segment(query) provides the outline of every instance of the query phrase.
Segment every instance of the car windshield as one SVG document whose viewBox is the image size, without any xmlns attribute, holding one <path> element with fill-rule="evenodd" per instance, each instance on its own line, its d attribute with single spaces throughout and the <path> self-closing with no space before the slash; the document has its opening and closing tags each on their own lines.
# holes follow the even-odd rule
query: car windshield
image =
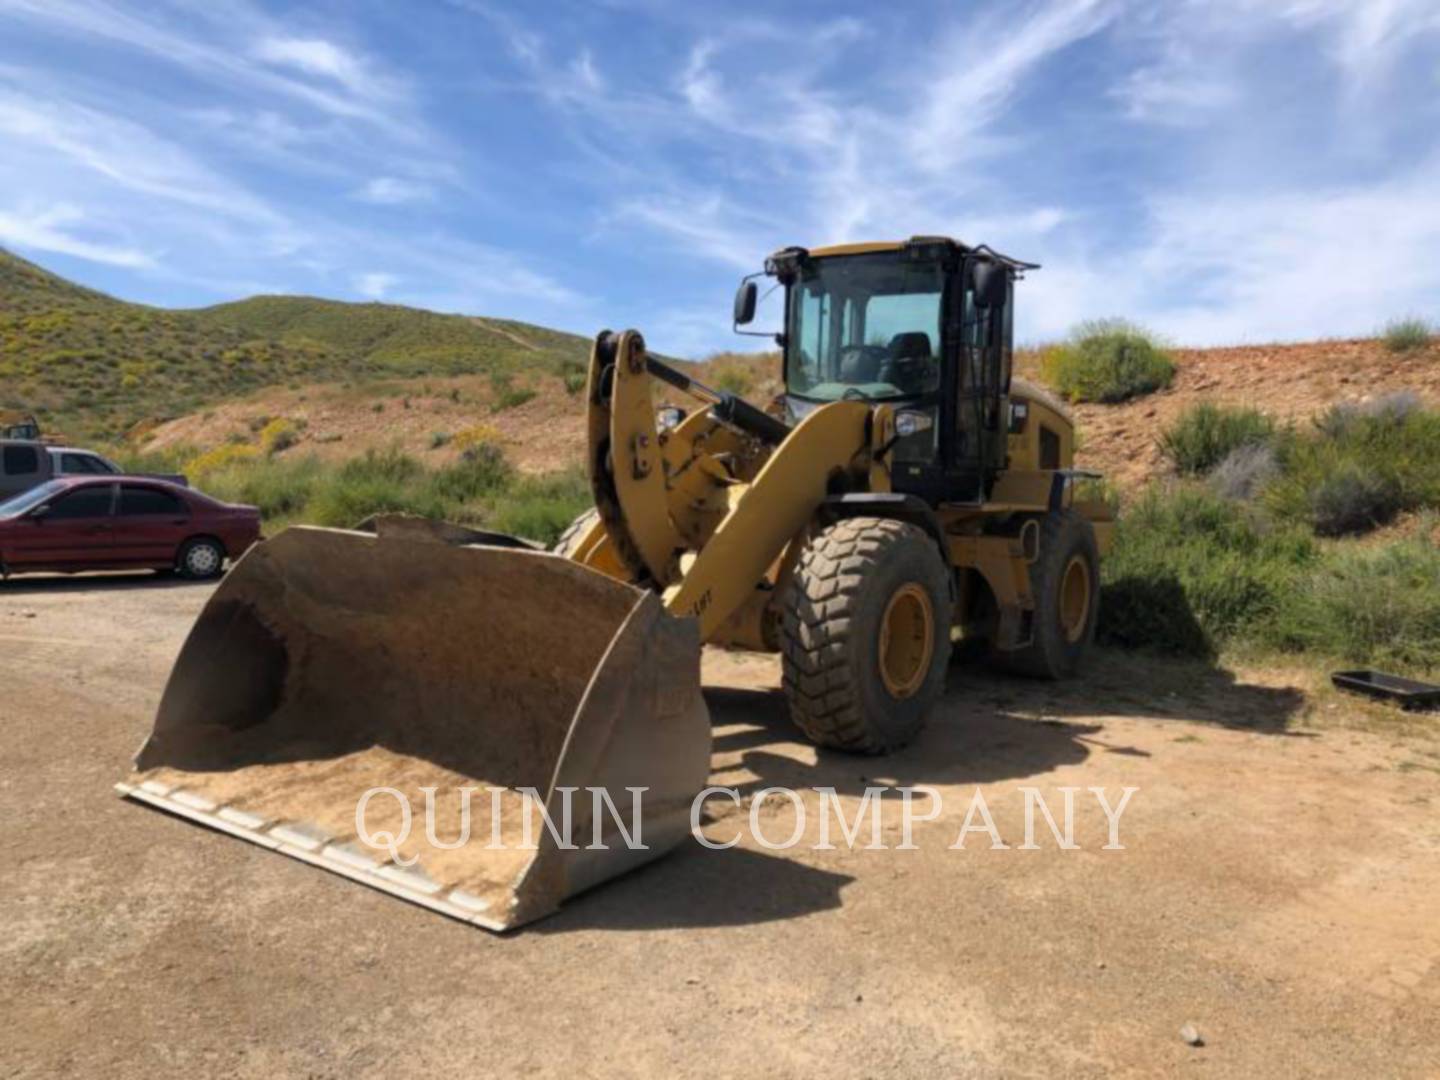
<svg viewBox="0 0 1440 1080">
<path fill-rule="evenodd" d="M 940 377 L 941 331 L 944 274 L 937 264 L 910 260 L 897 251 L 865 255 L 822 258 L 807 263 L 791 290 L 787 322 L 786 381 L 789 392 L 813 400 L 829 401 L 847 397 L 878 399 L 919 396 L 939 388 Z"/>
<path fill-rule="evenodd" d="M 28 511 L 65 487 L 64 483 L 49 481 L 12 498 L 0 504 L 0 518 L 16 517 Z"/>
</svg>

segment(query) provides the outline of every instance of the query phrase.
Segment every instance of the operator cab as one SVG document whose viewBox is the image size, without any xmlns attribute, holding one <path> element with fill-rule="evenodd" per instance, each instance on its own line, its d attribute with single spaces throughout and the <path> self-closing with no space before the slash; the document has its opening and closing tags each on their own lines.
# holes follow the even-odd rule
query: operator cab
<svg viewBox="0 0 1440 1080">
<path fill-rule="evenodd" d="M 767 259 L 765 272 L 785 288 L 785 330 L 775 337 L 783 352 L 787 419 L 795 422 L 823 404 L 843 399 L 891 405 L 896 411 L 898 437 L 890 454 L 894 490 L 920 496 L 930 503 L 982 503 L 1005 460 L 1013 331 L 1013 281 L 1035 265 L 1008 258 L 982 246 L 973 248 L 945 238 L 917 237 L 905 242 L 847 245 L 813 250 L 786 248 Z M 753 276 L 742 283 L 736 302 L 736 327 L 753 319 L 756 287 Z"/>
</svg>

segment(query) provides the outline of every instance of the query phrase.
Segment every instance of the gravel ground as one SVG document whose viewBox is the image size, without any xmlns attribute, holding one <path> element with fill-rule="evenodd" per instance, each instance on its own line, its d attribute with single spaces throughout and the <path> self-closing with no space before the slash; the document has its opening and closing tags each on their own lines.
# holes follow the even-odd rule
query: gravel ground
<svg viewBox="0 0 1440 1080">
<path fill-rule="evenodd" d="M 956 667 L 941 711 L 918 744 L 887 760 L 820 754 L 792 737 L 768 657 L 707 656 L 707 692 L 715 725 L 714 780 L 751 794 L 769 784 L 804 789 L 805 841 L 794 850 L 769 851 L 752 835 L 747 811 L 718 805 L 707 835 L 741 842 L 725 852 L 694 845 L 574 901 L 549 921 L 496 937 L 113 796 L 111 788 L 146 732 L 168 668 L 209 589 L 139 576 L 0 584 L 0 638 L 5 672 L 0 740 L 0 971 L 0 1076 L 403 1076 L 464 1070 L 482 1075 L 853 1076 L 1440 1076 L 1440 757 L 1433 731 L 1358 731 L 1317 712 L 1281 673 L 1231 673 L 1102 654 L 1082 681 L 1056 686 L 1016 682 Z M 944 802 L 940 817 L 914 825 L 915 850 L 901 850 L 902 800 L 883 799 L 881 850 L 814 849 L 821 787 L 834 787 L 850 814 L 867 786 L 934 785 Z M 1041 821 L 1035 850 L 1021 850 L 1025 785 L 1059 809 L 1062 787 L 1076 787 L 1076 850 L 1061 851 Z M 1009 848 L 993 851 L 982 833 L 951 849 L 977 790 Z M 1119 822 L 1123 850 L 1104 850 L 1106 822 L 1088 787 L 1117 800 L 1124 786 L 1138 787 Z M 796 807 L 772 796 L 754 814 L 771 839 L 790 833 Z"/>
</svg>

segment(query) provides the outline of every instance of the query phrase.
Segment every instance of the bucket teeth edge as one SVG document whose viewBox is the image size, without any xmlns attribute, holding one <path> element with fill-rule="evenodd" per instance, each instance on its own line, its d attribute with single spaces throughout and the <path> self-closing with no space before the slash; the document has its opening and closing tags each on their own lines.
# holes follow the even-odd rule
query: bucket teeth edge
<svg viewBox="0 0 1440 1080">
<path fill-rule="evenodd" d="M 511 922 L 482 914 L 493 905 L 457 887 L 446 893 L 444 886 L 429 879 L 420 870 L 400 868 L 391 863 L 375 861 L 354 844 L 329 842 L 313 843 L 320 836 L 319 830 L 305 823 L 290 823 L 263 830 L 270 822 L 237 807 L 220 806 L 193 792 L 188 799 L 177 799 L 174 788 L 162 795 L 155 790 L 163 785 L 136 784 L 118 783 L 113 786 L 120 796 L 145 804 L 328 871 L 457 920 L 497 932 L 511 929 Z M 304 836 L 305 844 L 285 842 Z"/>
</svg>

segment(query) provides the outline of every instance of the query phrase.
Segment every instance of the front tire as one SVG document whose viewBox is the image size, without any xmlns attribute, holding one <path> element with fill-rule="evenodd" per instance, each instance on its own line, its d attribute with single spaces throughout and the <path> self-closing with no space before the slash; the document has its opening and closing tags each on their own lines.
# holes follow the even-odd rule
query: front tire
<svg viewBox="0 0 1440 1080">
<path fill-rule="evenodd" d="M 182 547 L 177 558 L 176 571 L 188 580 L 207 580 L 218 576 L 223 570 L 225 555 L 223 547 L 216 540 L 201 537 L 187 541 Z"/>
<path fill-rule="evenodd" d="M 892 518 L 857 517 L 841 520 L 812 539 L 801 556 L 787 594 L 782 621 L 782 663 L 785 691 L 794 723 L 816 744 L 854 752 L 879 755 L 902 747 L 917 735 L 943 690 L 950 649 L 951 586 L 949 570 L 934 541 L 924 530 Z"/>
</svg>

